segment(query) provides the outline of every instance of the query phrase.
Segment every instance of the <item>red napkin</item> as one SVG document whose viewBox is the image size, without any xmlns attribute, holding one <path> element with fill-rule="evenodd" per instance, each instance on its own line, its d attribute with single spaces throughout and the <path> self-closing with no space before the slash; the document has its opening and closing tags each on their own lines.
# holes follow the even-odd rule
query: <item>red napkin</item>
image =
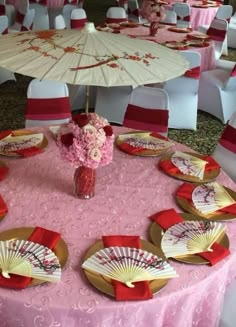
<svg viewBox="0 0 236 327">
<path fill-rule="evenodd" d="M 5 131 L 0 132 L 0 140 L 3 139 L 8 136 L 12 134 L 13 133 L 9 130 L 5 130 Z"/>
<path fill-rule="evenodd" d="M 59 240 L 60 238 L 60 234 L 56 232 L 45 229 L 40 227 L 36 227 L 28 239 L 28 240 L 45 246 L 51 249 L 53 249 L 56 244 Z M 7 279 L 0 275 L 0 287 L 10 288 L 15 289 L 22 289 L 26 287 L 30 284 L 32 278 L 28 277 L 24 277 L 12 274 L 11 273 L 11 278 Z"/>
<path fill-rule="evenodd" d="M 189 202 L 191 206 L 193 206 L 192 197 L 192 193 L 195 188 L 197 185 L 190 184 L 186 183 L 183 183 L 178 189 L 176 192 L 176 196 L 178 196 L 185 199 Z M 236 203 L 226 207 L 219 210 L 216 211 L 230 214 L 236 214 Z"/>
<path fill-rule="evenodd" d="M 9 171 L 9 168 L 6 166 L 0 166 L 0 180 L 3 180 L 5 178 Z"/>
<path fill-rule="evenodd" d="M 149 299 L 153 297 L 150 288 L 149 283 L 148 281 L 136 282 L 134 288 L 130 288 L 128 287 L 124 284 L 120 282 L 113 280 L 112 281 L 114 288 L 116 300 L 142 300 Z M 119 246 L 132 247 L 136 248 L 140 248 L 140 240 L 139 236 L 130 236 L 116 235 L 112 235 L 110 236 L 103 236 L 102 238 L 104 246 L 104 247 Z"/>
<path fill-rule="evenodd" d="M 6 204 L 4 200 L 0 194 L 0 216 L 1 216 L 5 215 L 8 211 L 7 205 Z"/>
<path fill-rule="evenodd" d="M 167 209 L 169 210 L 164 210 L 153 215 L 149 217 L 150 219 L 154 221 L 158 224 L 165 230 L 176 224 L 181 222 L 184 221 L 180 215 L 173 209 Z M 217 242 L 215 242 L 211 247 L 212 250 L 213 248 L 213 252 L 203 252 L 196 254 L 208 261 L 210 264 L 212 266 L 230 254 L 230 251 Z"/>
<path fill-rule="evenodd" d="M 184 174 L 174 165 L 173 164 L 170 159 L 167 160 L 159 161 L 159 168 L 160 168 L 166 172 L 172 174 Z M 209 161 L 208 162 L 205 167 L 205 171 L 210 172 L 208 171 L 219 169 L 220 167 L 218 163 L 210 156 L 204 156 L 200 159 L 207 161 Z"/>
<path fill-rule="evenodd" d="M 34 146 L 27 148 L 14 151 L 14 153 L 18 154 L 24 157 L 28 157 L 33 156 L 37 154 L 42 153 L 42 149 L 35 146 Z"/>
</svg>

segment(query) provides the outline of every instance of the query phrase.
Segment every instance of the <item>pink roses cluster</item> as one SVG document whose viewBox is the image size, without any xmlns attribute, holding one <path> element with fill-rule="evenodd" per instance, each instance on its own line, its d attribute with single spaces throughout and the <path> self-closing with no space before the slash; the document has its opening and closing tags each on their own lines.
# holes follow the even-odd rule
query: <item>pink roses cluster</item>
<svg viewBox="0 0 236 327">
<path fill-rule="evenodd" d="M 112 128 L 106 119 L 97 115 L 96 113 L 89 113 L 88 115 L 82 114 L 74 115 L 73 120 L 69 122 L 65 129 L 62 128 L 58 135 L 58 144 L 62 158 L 70 162 L 73 166 L 78 167 L 82 166 L 94 169 L 100 165 L 103 166 L 108 164 L 112 161 L 113 153 L 114 136 Z"/>
</svg>

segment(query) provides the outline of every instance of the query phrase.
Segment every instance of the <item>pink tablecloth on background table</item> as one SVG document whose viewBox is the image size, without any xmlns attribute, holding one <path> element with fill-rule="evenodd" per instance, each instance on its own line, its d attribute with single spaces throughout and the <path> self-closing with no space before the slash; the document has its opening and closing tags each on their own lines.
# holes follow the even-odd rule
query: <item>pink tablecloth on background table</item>
<svg viewBox="0 0 236 327">
<path fill-rule="evenodd" d="M 134 28 L 129 28 L 121 29 L 120 33 L 133 36 L 140 38 L 151 40 L 155 41 L 159 43 L 164 43 L 167 41 L 181 41 L 187 37 L 187 33 L 178 33 L 169 31 L 170 26 L 166 25 L 161 25 L 155 37 L 149 37 L 149 28 L 142 25 L 139 26 Z M 201 71 L 210 70 L 215 68 L 215 57 L 214 50 L 215 52 L 214 44 L 211 40 L 208 47 L 189 47 L 188 50 L 196 51 L 201 54 Z"/>
<path fill-rule="evenodd" d="M 227 224 L 231 255 L 213 267 L 205 265 L 189 265 L 171 261 L 180 277 L 172 280 L 157 294 L 151 300 L 132 302 L 117 302 L 94 288 L 87 280 L 80 266 L 82 258 L 90 246 L 103 235 L 116 234 L 139 235 L 144 239 L 149 239 L 148 230 L 151 222 L 147 217 L 161 210 L 172 208 L 181 211 L 177 206 L 173 195 L 182 182 L 167 176 L 157 169 L 158 157 L 136 157 L 124 153 L 115 148 L 113 161 L 110 165 L 97 169 L 96 196 L 89 200 L 81 200 L 73 196 L 73 181 L 74 168 L 61 159 L 53 138 L 47 133 L 49 144 L 44 153 L 27 159 L 17 159 L 3 158 L 10 168 L 9 176 L 0 183 L 0 194 L 4 197 L 10 212 L 0 224 L 0 231 L 26 226 L 39 226 L 59 232 L 67 243 L 69 250 L 68 262 L 63 270 L 61 283 L 55 284 L 46 284 L 17 291 L 2 288 L 0 294 L 0 326 L 19 327 L 43 326 L 78 327 L 141 327 L 145 326 L 154 327 L 210 327 L 217 326 L 226 286 L 236 276 L 236 221 Z M 222 172 L 216 181 L 236 190 L 236 185 Z M 127 129 L 116 127 L 114 132 L 119 133 Z M 176 145 L 175 149 L 186 150 L 186 146 Z M 47 132 L 47 128 L 37 128 L 37 131 Z"/>
</svg>

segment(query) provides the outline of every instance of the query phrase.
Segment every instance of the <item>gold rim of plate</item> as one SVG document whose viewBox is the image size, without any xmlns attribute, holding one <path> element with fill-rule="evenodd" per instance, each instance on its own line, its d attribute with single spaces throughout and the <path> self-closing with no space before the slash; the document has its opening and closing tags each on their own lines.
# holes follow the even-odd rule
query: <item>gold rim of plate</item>
<svg viewBox="0 0 236 327">
<path fill-rule="evenodd" d="M 236 215 L 234 214 L 220 212 L 216 212 L 209 214 L 205 215 L 198 210 L 185 199 L 181 197 L 177 196 L 176 197 L 177 202 L 181 207 L 181 208 L 192 214 L 197 215 L 206 219 L 214 221 L 225 221 L 232 220 L 236 219 Z M 236 201 L 236 192 L 226 187 L 223 188 L 229 193 L 232 198 Z"/>
<path fill-rule="evenodd" d="M 191 28 L 183 27 L 171 27 L 169 28 L 168 29 L 168 30 L 179 33 L 188 33 L 192 31 L 192 30 Z"/>
<path fill-rule="evenodd" d="M 177 42 L 173 43 L 169 42 L 166 42 L 165 45 L 166 47 L 174 49 L 178 48 L 177 49 L 181 47 L 183 48 L 187 48 L 189 44 L 187 43 L 189 42 Z"/>
<path fill-rule="evenodd" d="M 24 227 L 20 228 L 16 228 L 4 231 L 0 233 L 0 240 L 3 241 L 14 239 L 27 240 L 35 228 L 33 227 Z M 58 258 L 60 263 L 62 269 L 64 267 L 67 261 L 68 257 L 68 248 L 65 241 L 61 238 L 60 239 L 53 250 L 53 251 Z M 32 279 L 32 280 L 28 287 L 35 286 L 46 283 L 46 281 L 44 281 L 37 279 Z"/>
<path fill-rule="evenodd" d="M 161 242 L 164 232 L 163 230 L 157 223 L 153 222 L 150 227 L 149 229 L 149 233 L 151 240 L 155 246 L 159 247 L 161 250 Z M 172 258 L 168 258 L 168 259 L 172 259 L 177 261 L 180 262 L 191 264 L 200 264 L 198 265 L 205 264 L 209 264 L 209 262 L 203 258 L 197 255 L 187 255 L 179 257 Z M 208 219 L 205 219 L 196 215 L 185 213 L 180 213 L 181 217 L 186 221 L 191 221 L 196 220 L 194 221 L 201 220 L 205 221 Z M 226 233 L 220 238 L 219 243 L 223 246 L 228 249 L 229 247 L 229 239 Z"/>
<path fill-rule="evenodd" d="M 131 153 L 127 152 L 120 148 L 120 144 L 124 143 L 119 139 L 119 136 L 121 135 L 134 134 L 142 134 L 145 136 L 150 134 L 152 132 L 146 131 L 133 131 L 131 132 L 123 133 L 119 135 L 118 135 L 116 139 L 116 143 L 119 149 L 122 151 L 131 155 L 147 157 L 154 157 L 159 156 L 164 153 L 168 151 L 172 147 L 171 145 L 168 147 L 163 149 L 157 150 L 151 150 L 145 149 L 136 153 Z"/>
<path fill-rule="evenodd" d="M 220 174 L 220 168 L 209 171 L 205 171 L 204 175 L 202 180 L 197 177 L 179 173 L 179 174 L 168 172 L 163 170 L 166 174 L 178 179 L 185 181 L 194 182 L 200 184 L 212 181 L 213 180 Z M 171 153 L 167 154 L 169 155 L 164 155 L 160 158 L 160 162 L 167 160 L 171 160 L 171 158 L 174 153 L 175 152 Z M 182 152 L 191 155 L 204 160 L 202 155 L 190 152 Z"/>
<path fill-rule="evenodd" d="M 21 129 L 23 130 L 18 130 L 12 131 L 12 134 L 15 136 L 19 136 L 35 134 L 38 132 L 34 132 L 31 130 L 27 130 Z M 48 144 L 48 141 L 44 134 L 44 136 L 42 142 L 38 143 L 40 144 L 34 145 L 40 149 L 44 149 Z M 24 156 L 13 152 L 5 153 L 0 152 L 0 155 L 5 156 L 12 157 L 16 157 L 21 158 Z"/>
<path fill-rule="evenodd" d="M 89 281 L 95 288 L 104 293 L 115 298 L 114 289 L 110 279 L 101 275 L 102 274 L 95 273 L 84 269 L 84 272 L 86 276 Z M 162 251 L 155 246 L 151 243 L 147 241 L 143 240 L 141 240 L 141 249 L 148 251 L 166 260 L 166 259 Z M 158 292 L 167 285 L 169 279 L 157 279 L 149 282 L 150 288 L 152 292 L 152 294 L 156 294 Z M 98 251 L 104 248 L 103 243 L 102 241 L 98 241 L 90 247 L 86 253 L 84 258 L 83 261 L 87 260 L 88 258 Z"/>
</svg>

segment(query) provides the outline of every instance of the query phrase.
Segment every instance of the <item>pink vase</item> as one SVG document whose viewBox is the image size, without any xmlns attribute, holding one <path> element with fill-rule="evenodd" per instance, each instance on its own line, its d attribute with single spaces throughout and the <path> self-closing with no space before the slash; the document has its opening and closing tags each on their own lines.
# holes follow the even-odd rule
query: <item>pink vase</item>
<svg viewBox="0 0 236 327">
<path fill-rule="evenodd" d="M 81 199 L 89 199 L 94 196 L 95 192 L 95 181 L 96 177 L 95 173 L 95 169 L 90 168 L 82 166 L 78 167 L 75 171 L 74 178 L 75 192 L 75 196 Z"/>
</svg>

